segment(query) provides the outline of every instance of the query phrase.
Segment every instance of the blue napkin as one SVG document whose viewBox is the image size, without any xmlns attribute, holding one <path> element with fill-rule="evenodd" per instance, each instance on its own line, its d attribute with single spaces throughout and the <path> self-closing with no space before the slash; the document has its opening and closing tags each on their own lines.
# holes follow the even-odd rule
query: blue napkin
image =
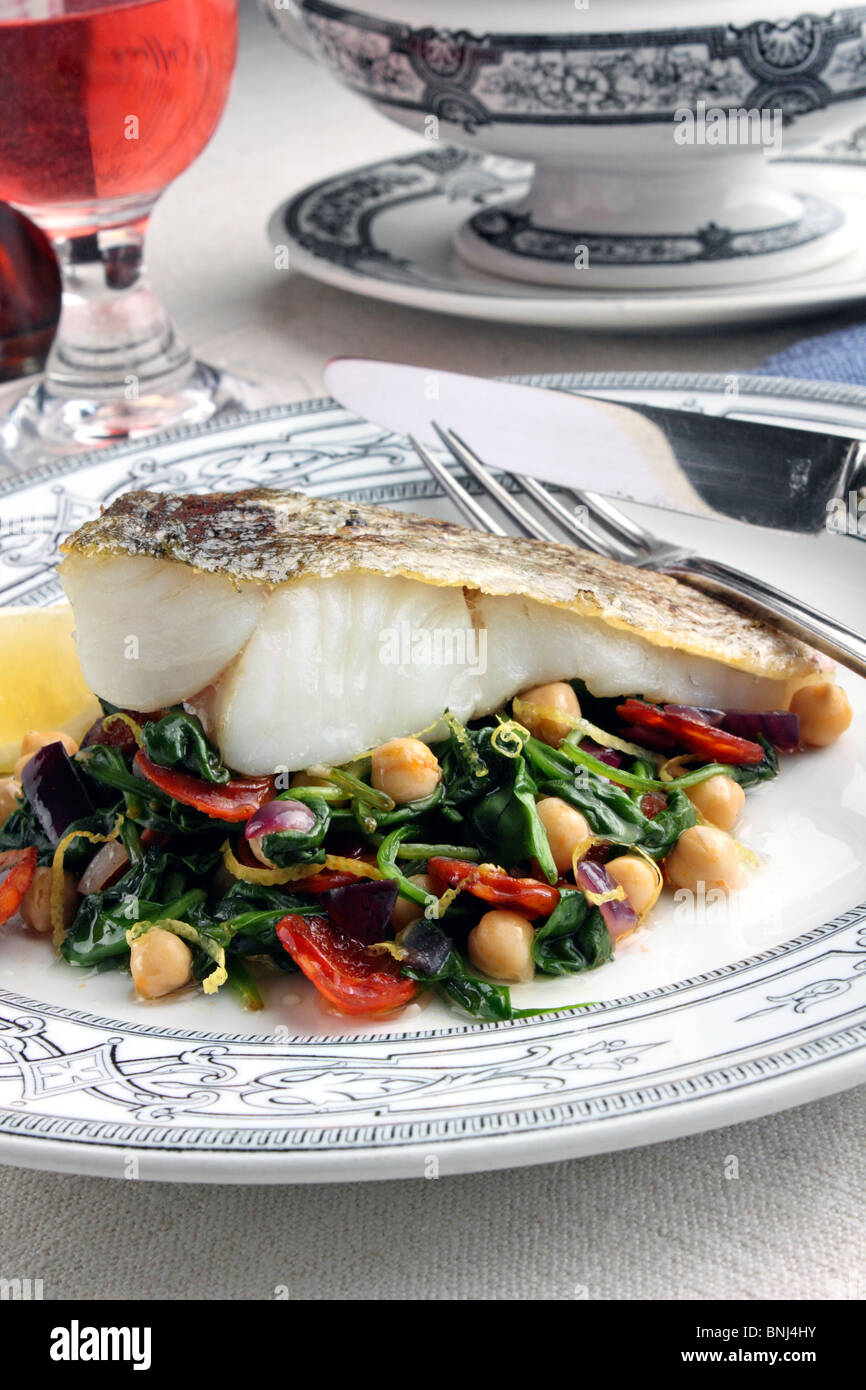
<svg viewBox="0 0 866 1390">
<path fill-rule="evenodd" d="M 860 324 L 800 341 L 767 359 L 755 374 L 794 377 L 806 380 L 825 380 L 866 387 L 866 324 Z"/>
</svg>

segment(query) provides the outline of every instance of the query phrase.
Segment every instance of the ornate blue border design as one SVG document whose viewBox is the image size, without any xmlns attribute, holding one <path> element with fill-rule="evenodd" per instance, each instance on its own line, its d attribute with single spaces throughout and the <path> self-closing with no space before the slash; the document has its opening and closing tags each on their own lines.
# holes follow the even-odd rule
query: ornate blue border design
<svg viewBox="0 0 866 1390">
<path fill-rule="evenodd" d="M 732 25 L 585 34 L 482 34 L 379 20 L 328 0 L 300 0 L 303 19 L 318 54 L 342 81 L 382 104 L 434 115 L 469 132 L 491 124 L 607 125 L 670 121 L 675 111 L 703 101 L 713 107 L 781 110 L 787 124 L 806 113 L 866 94 L 866 47 L 862 38 L 866 6 L 838 9 L 824 15 L 805 13 L 786 21 L 756 21 L 740 29 Z"/>
<path fill-rule="evenodd" d="M 747 232 L 736 232 L 712 222 L 691 234 L 643 235 L 606 234 L 548 228 L 536 225 L 529 214 L 517 214 L 508 208 L 490 207 L 470 217 L 470 226 L 477 237 L 495 250 L 531 259 L 572 266 L 578 246 L 587 253 L 590 266 L 686 265 L 704 261 L 723 261 L 770 254 L 799 247 L 824 237 L 844 224 L 844 214 L 831 203 L 815 197 L 799 195 L 803 215 L 790 222 Z"/>
<path fill-rule="evenodd" d="M 536 227 L 529 216 L 499 205 L 497 199 L 520 196 L 525 190 L 524 165 L 513 162 L 513 175 L 491 172 L 482 158 L 468 151 L 446 145 L 383 161 L 322 181 L 303 190 L 283 210 L 283 224 L 290 240 L 323 262 L 420 287 L 428 285 L 423 273 L 410 263 L 376 244 L 375 229 L 378 217 L 398 207 L 432 198 L 464 199 L 481 207 L 469 220 L 475 234 L 492 248 L 527 258 L 572 266 L 578 247 L 586 249 L 592 267 L 669 265 L 741 259 L 786 251 L 809 243 L 836 231 L 845 221 L 845 213 L 825 199 L 799 193 L 802 215 L 790 222 L 741 233 L 712 223 L 689 234 L 627 235 Z"/>
</svg>

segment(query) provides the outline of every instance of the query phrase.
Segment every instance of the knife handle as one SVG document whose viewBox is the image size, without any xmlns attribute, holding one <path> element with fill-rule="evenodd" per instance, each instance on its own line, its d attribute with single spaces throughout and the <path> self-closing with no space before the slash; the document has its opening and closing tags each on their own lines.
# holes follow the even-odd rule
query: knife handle
<svg viewBox="0 0 866 1390">
<path fill-rule="evenodd" d="M 661 567 L 676 578 L 706 592 L 735 602 L 770 620 L 783 631 L 809 644 L 861 676 L 866 677 L 866 637 L 761 580 L 745 574 L 723 563 L 697 556 L 690 556 Z"/>
</svg>

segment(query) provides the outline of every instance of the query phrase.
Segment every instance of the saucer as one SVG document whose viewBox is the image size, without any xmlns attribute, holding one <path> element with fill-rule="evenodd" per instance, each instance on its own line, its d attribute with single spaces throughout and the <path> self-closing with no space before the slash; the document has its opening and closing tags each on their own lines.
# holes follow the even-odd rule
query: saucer
<svg viewBox="0 0 866 1390">
<path fill-rule="evenodd" d="M 782 157 L 778 163 L 811 163 L 862 166 L 866 163 L 866 125 L 860 125 L 842 137 L 828 140 L 808 147 L 805 151 L 792 155 Z"/>
<path fill-rule="evenodd" d="M 460 258 L 453 246 L 459 230 L 473 212 L 495 221 L 497 205 L 519 201 L 531 183 L 531 164 L 432 144 L 418 152 L 351 169 L 304 188 L 279 207 L 268 224 L 273 245 L 288 247 L 291 267 L 318 280 L 356 293 L 437 312 L 493 321 L 606 331 L 633 332 L 776 321 L 818 314 L 856 302 L 866 295 L 866 246 L 858 232 L 866 221 L 866 189 L 856 167 L 842 170 L 833 159 L 778 161 L 775 172 L 804 206 L 833 208 L 844 218 L 849 240 L 834 260 L 801 272 L 729 287 L 712 283 L 715 261 L 712 240 L 705 250 L 708 284 L 698 288 L 621 290 L 530 285 L 486 273 Z M 761 248 L 742 249 L 760 264 Z"/>
</svg>

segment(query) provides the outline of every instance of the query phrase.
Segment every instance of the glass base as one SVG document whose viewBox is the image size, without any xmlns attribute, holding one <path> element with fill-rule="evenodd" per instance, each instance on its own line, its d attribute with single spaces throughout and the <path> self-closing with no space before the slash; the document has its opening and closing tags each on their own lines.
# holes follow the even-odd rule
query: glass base
<svg viewBox="0 0 866 1390">
<path fill-rule="evenodd" d="M 177 387 L 162 382 L 160 389 L 131 398 L 82 399 L 50 388 L 44 377 L 23 394 L 0 423 L 0 464 L 18 473 L 45 463 L 128 441 L 132 442 L 176 427 L 198 425 L 217 418 L 257 408 L 271 403 L 270 393 L 255 384 L 196 361 Z"/>
</svg>

